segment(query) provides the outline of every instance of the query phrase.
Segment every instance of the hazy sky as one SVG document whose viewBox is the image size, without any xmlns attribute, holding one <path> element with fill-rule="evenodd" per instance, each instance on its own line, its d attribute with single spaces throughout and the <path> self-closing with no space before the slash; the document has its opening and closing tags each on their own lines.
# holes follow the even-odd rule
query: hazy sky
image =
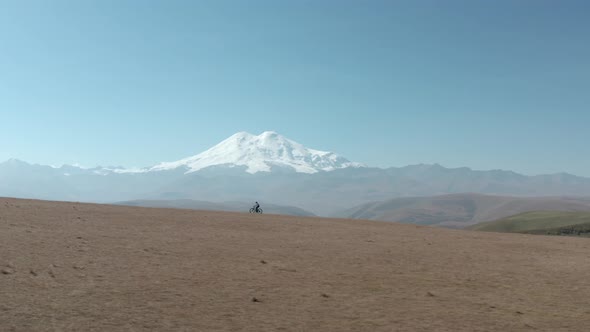
<svg viewBox="0 0 590 332">
<path fill-rule="evenodd" d="M 467 166 L 479 169 L 509 169 L 529 174 L 565 171 L 590 177 L 590 1 L 513 1 L 410 1 L 278 0 L 210 1 L 0 0 L 0 161 L 13 157 L 31 162 L 58 165 L 64 164 L 146 166 L 162 161 L 175 160 L 199 153 L 239 130 L 257 134 L 271 129 L 312 148 L 334 151 L 350 159 L 376 167 L 438 162 L 446 166 Z"/>
</svg>

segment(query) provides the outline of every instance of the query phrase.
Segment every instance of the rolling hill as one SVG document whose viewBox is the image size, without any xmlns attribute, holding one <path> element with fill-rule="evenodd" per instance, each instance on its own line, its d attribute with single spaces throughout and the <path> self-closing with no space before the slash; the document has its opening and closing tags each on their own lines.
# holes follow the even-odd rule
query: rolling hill
<svg viewBox="0 0 590 332">
<path fill-rule="evenodd" d="M 336 216 L 349 218 L 388 221 L 426 225 L 432 225 L 462 228 L 485 221 L 491 221 L 525 212 L 542 210 L 565 211 L 590 211 L 590 200 L 586 198 L 546 197 L 516 197 L 473 194 L 453 194 L 430 197 L 421 197 L 399 198 L 384 201 L 368 203 L 340 212 Z"/>
<path fill-rule="evenodd" d="M 474 225 L 468 228 L 471 230 L 494 232 L 522 233 L 536 234 L 559 235 L 571 235 L 590 236 L 590 212 L 569 212 L 547 211 L 534 211 L 520 214 L 494 221 L 486 222 Z"/>
</svg>

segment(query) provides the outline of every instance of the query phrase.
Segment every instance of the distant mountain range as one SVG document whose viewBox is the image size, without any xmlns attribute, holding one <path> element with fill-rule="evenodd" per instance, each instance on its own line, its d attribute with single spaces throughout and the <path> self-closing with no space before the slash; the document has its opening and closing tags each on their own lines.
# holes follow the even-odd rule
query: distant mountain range
<svg viewBox="0 0 590 332">
<path fill-rule="evenodd" d="M 590 196 L 590 179 L 563 173 L 549 175 L 527 176 L 503 170 L 478 171 L 467 168 L 446 168 L 437 164 L 384 169 L 367 167 L 333 153 L 310 149 L 275 132 L 265 132 L 257 136 L 242 132 L 232 136 L 205 152 L 174 162 L 166 162 L 140 169 L 127 169 L 120 167 L 97 167 L 88 169 L 69 165 L 59 167 L 31 164 L 13 159 L 0 163 L 0 196 L 107 203 L 135 200 L 191 200 L 217 203 L 230 202 L 252 202 L 257 200 L 264 206 L 269 204 L 297 207 L 318 215 L 328 216 L 363 204 L 403 197 L 432 196 L 466 192 L 497 195 L 526 196 Z"/>
</svg>

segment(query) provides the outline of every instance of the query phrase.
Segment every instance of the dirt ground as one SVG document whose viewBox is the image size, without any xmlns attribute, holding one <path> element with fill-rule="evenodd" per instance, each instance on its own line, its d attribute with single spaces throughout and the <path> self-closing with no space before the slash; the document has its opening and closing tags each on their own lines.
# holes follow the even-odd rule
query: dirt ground
<svg viewBox="0 0 590 332">
<path fill-rule="evenodd" d="M 379 222 L 129 207 L 8 199 L 0 199 L 0 331 L 412 331 L 590 331 L 590 239 L 471 232 Z"/>
</svg>

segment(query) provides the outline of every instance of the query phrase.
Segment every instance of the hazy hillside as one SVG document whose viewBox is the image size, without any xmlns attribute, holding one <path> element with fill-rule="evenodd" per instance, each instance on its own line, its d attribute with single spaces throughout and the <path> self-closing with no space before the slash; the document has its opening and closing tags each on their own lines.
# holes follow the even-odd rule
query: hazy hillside
<svg viewBox="0 0 590 332">
<path fill-rule="evenodd" d="M 582 198 L 538 197 L 534 198 L 498 196 L 475 194 L 455 194 L 430 197 L 397 198 L 385 201 L 368 203 L 357 207 L 340 212 L 337 216 L 359 219 L 365 219 L 389 221 L 427 225 L 432 225 L 454 227 L 464 227 L 481 222 L 495 220 L 525 212 L 543 210 L 566 211 L 590 211 L 590 200 Z"/>
<path fill-rule="evenodd" d="M 253 203 L 241 202 L 229 202 L 219 203 L 203 201 L 189 200 L 184 200 L 138 200 L 118 202 L 114 204 L 118 205 L 168 208 L 176 208 L 200 210 L 230 211 L 235 212 L 248 212 L 253 205 Z M 265 214 L 278 214 L 298 216 L 316 216 L 312 213 L 296 207 L 262 203 L 261 207 Z"/>
<path fill-rule="evenodd" d="M 590 212 L 567 212 L 545 211 L 536 211 L 524 213 L 494 221 L 486 222 L 469 227 L 472 230 L 498 232 L 525 233 L 555 235 L 575 235 L 590 236 Z"/>
</svg>

